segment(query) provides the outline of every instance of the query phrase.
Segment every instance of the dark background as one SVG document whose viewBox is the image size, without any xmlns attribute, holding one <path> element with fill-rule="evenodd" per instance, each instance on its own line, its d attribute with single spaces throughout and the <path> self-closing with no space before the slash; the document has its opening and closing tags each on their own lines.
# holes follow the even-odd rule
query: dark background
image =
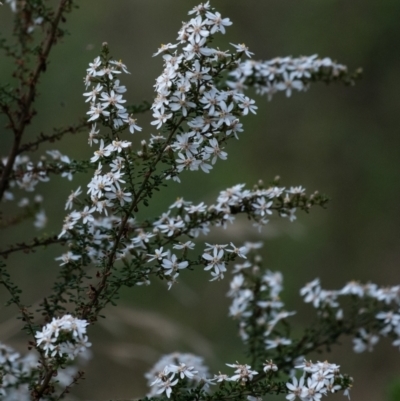
<svg viewBox="0 0 400 401">
<path fill-rule="evenodd" d="M 246 43 L 255 54 L 254 59 L 318 54 L 348 65 L 349 69 L 364 68 L 363 79 L 351 88 L 338 85 L 315 84 L 307 93 L 295 93 L 289 100 L 281 93 L 271 102 L 257 96 L 258 115 L 244 118 L 245 132 L 228 146 L 229 160 L 218 163 L 210 175 L 199 172 L 184 175 L 182 185 L 173 183 L 159 195 L 149 212 L 160 213 L 179 196 L 198 202 L 213 202 L 219 191 L 237 183 L 252 185 L 260 178 L 267 182 L 279 174 L 284 185 L 304 185 L 310 192 L 317 189 L 332 198 L 327 210 L 313 210 L 310 215 L 301 214 L 294 224 L 275 218 L 260 236 L 243 218 L 227 232 L 215 232 L 207 242 L 226 243 L 260 239 L 265 242 L 264 257 L 266 268 L 283 271 L 286 286 L 283 296 L 289 310 L 298 309 L 300 286 L 318 276 L 325 288 L 338 288 L 352 279 L 392 286 L 399 281 L 399 202 L 400 194 L 398 100 L 400 85 L 399 26 L 400 2 L 392 0 L 373 1 L 321 0 L 285 1 L 279 0 L 213 1 L 211 5 L 234 22 L 227 34 L 218 38 L 218 46 L 229 49 L 229 42 Z M 209 273 L 199 272 L 181 274 L 180 284 L 168 292 L 162 284 L 155 282 L 149 287 L 123 290 L 120 308 L 106 310 L 107 319 L 88 331 L 95 355 L 87 368 L 87 379 L 73 391 L 84 399 L 118 399 L 138 397 L 146 392 L 143 374 L 163 354 L 178 350 L 203 355 L 213 371 L 229 371 L 224 362 L 244 361 L 234 322 L 227 317 L 229 276 L 223 281 L 208 283 Z M 114 57 L 125 62 L 132 74 L 121 77 L 128 90 L 126 96 L 129 102 L 152 100 L 154 79 L 161 73 L 162 59 L 150 57 L 162 43 L 174 42 L 182 21 L 188 19 L 187 13 L 197 2 L 172 0 L 86 0 L 68 17 L 69 35 L 54 50 L 48 70 L 42 80 L 41 95 L 37 102 L 38 116 L 28 131 L 29 138 L 75 121 L 88 110 L 82 95 L 84 88 L 82 81 L 88 63 L 96 57 L 103 41 L 107 41 Z M 340 364 L 343 371 L 356 378 L 351 400 L 390 400 L 390 388 L 400 375 L 400 354 L 386 340 L 381 341 L 373 354 L 354 355 L 351 350 L 351 340 L 346 340 L 330 355 L 312 356 Z M 13 276 L 27 292 L 23 301 L 33 304 L 48 292 L 59 267 L 53 259 L 64 251 L 59 247 L 29 255 L 14 255 L 8 259 Z M 44 194 L 49 223 L 46 232 L 59 232 L 64 214 L 65 201 L 71 190 L 87 183 L 88 176 L 79 176 L 71 182 L 54 178 L 48 184 L 39 184 L 38 192 Z M 1 308 L 0 339 L 24 351 L 25 347 L 15 315 L 16 309 Z M 76 159 L 86 158 L 94 150 L 87 147 L 87 134 L 83 133 L 40 149 L 58 149 Z M 33 237 L 37 232 L 30 222 L 2 233 L 2 246 Z M 136 142 L 155 133 L 148 114 L 138 116 L 143 132 L 134 134 Z M 11 13 L 5 5 L 0 10 L 0 30 L 8 33 L 11 26 Z M 11 140 L 10 133 L 1 128 L 0 156 L 5 156 Z M 0 55 L 0 83 L 8 80 L 11 67 Z M 306 324 L 311 308 L 304 306 L 295 320 L 300 327 Z"/>
</svg>

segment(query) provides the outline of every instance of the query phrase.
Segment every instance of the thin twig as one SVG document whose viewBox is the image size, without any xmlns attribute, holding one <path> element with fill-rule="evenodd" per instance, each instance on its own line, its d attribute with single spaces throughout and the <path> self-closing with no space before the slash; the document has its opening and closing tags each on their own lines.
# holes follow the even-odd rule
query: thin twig
<svg viewBox="0 0 400 401">
<path fill-rule="evenodd" d="M 47 38 L 43 47 L 43 49 L 38 58 L 38 63 L 29 82 L 29 86 L 28 93 L 24 96 L 21 97 L 20 110 L 21 112 L 18 124 L 16 126 L 14 132 L 14 141 L 0 180 L 0 201 L 7 187 L 9 178 L 17 156 L 24 131 L 26 126 L 31 120 L 32 116 L 30 116 L 31 106 L 35 98 L 36 92 L 36 86 L 41 74 L 45 69 L 46 63 L 52 47 L 55 43 L 56 35 L 65 7 L 69 0 L 61 0 L 58 7 Z"/>
<path fill-rule="evenodd" d="M 115 256 L 119 246 L 120 241 L 125 230 L 125 227 L 132 212 L 137 206 L 141 200 L 141 196 L 147 186 L 147 184 L 151 177 L 158 163 L 161 159 L 170 141 L 178 128 L 184 119 L 182 116 L 181 118 L 169 135 L 163 147 L 145 175 L 145 177 L 140 188 L 136 194 L 136 196 L 123 219 L 118 233 L 115 239 L 114 245 L 109 255 L 105 270 L 102 275 L 102 279 L 98 284 L 90 302 L 84 307 L 81 316 L 83 319 L 87 319 L 92 309 L 98 302 L 99 297 L 105 288 L 109 274 L 114 262 Z"/>
</svg>

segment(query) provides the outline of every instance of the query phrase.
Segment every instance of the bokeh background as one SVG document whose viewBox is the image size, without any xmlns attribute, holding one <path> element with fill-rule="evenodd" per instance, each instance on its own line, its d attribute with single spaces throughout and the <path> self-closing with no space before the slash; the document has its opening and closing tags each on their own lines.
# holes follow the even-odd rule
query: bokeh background
<svg viewBox="0 0 400 401">
<path fill-rule="evenodd" d="M 212 5 L 234 22 L 226 35 L 218 38 L 218 46 L 229 49 L 229 42 L 247 44 L 259 60 L 277 56 L 317 54 L 330 57 L 355 69 L 362 66 L 365 76 L 353 87 L 316 84 L 306 93 L 295 93 L 289 100 L 281 93 L 271 102 L 257 96 L 258 115 L 244 118 L 245 132 L 228 146 L 229 160 L 218 163 L 210 175 L 195 172 L 185 175 L 182 184 L 173 183 L 158 195 L 148 213 L 160 213 L 179 196 L 198 202 L 212 202 L 220 190 L 238 183 L 252 185 L 260 179 L 267 181 L 280 174 L 284 185 L 304 185 L 309 192 L 317 189 L 332 197 L 327 210 L 313 210 L 310 215 L 301 214 L 295 223 L 276 219 L 259 235 L 244 219 L 227 232 L 216 232 L 208 241 L 222 243 L 261 239 L 266 244 L 263 253 L 266 267 L 283 272 L 286 284 L 283 296 L 289 310 L 300 310 L 295 322 L 300 329 L 309 321 L 310 307 L 301 306 L 298 290 L 305 283 L 319 276 L 325 288 L 337 288 L 354 279 L 392 285 L 399 282 L 400 240 L 400 175 L 399 152 L 400 31 L 399 27 L 400 3 L 394 0 L 317 0 L 253 0 L 239 1 L 213 0 Z M 168 292 L 163 284 L 155 282 L 149 287 L 128 289 L 122 292 L 120 308 L 109 308 L 100 324 L 89 331 L 95 357 L 86 366 L 87 379 L 72 391 L 78 398 L 91 400 L 126 399 L 142 396 L 147 391 L 143 375 L 161 355 L 178 350 L 202 355 L 213 371 L 226 371 L 225 362 L 244 361 L 234 322 L 227 317 L 229 276 L 223 281 L 208 283 L 209 273 L 200 272 L 181 274 L 180 284 Z M 131 75 L 123 77 L 129 103 L 152 99 L 154 79 L 161 73 L 162 59 L 151 57 L 161 43 L 174 42 L 182 21 L 187 19 L 187 11 L 198 3 L 193 0 L 86 0 L 68 17 L 69 35 L 54 49 L 49 67 L 42 80 L 41 94 L 37 101 L 38 116 L 28 130 L 29 139 L 75 121 L 88 110 L 82 95 L 84 88 L 82 81 L 88 63 L 96 57 L 103 41 L 107 41 L 114 56 L 128 65 Z M 344 338 L 342 347 L 335 347 L 332 355 L 313 356 L 337 363 L 356 379 L 351 400 L 394 400 L 395 384 L 400 375 L 400 353 L 382 340 L 373 354 L 352 354 L 350 340 Z M 8 262 L 13 276 L 26 291 L 23 301 L 32 305 L 48 293 L 59 266 L 53 259 L 64 250 L 56 247 L 28 255 L 13 255 Z M 45 197 L 44 205 L 49 219 L 45 232 L 59 232 L 64 214 L 64 203 L 70 191 L 87 182 L 88 176 L 78 176 L 71 182 L 55 178 L 37 188 Z M 14 308 L 1 306 L 0 339 L 24 352 L 27 346 Z M 58 149 L 76 159 L 88 157 L 93 150 L 87 146 L 87 135 L 83 133 L 40 148 L 40 155 L 47 149 Z M 39 234 L 30 221 L 1 234 L 1 246 L 31 238 Z M 0 155 L 5 157 L 11 139 L 0 116 Z M 151 115 L 139 115 L 143 133 L 134 133 L 137 141 L 156 131 L 149 124 Z M 0 30 L 7 35 L 13 17 L 6 6 L 0 9 Z M 0 82 L 7 81 L 12 66 L 0 55 Z M 4 205 L 6 213 L 12 213 L 10 206 Z M 0 298 L 6 299 L 2 288 Z"/>
</svg>

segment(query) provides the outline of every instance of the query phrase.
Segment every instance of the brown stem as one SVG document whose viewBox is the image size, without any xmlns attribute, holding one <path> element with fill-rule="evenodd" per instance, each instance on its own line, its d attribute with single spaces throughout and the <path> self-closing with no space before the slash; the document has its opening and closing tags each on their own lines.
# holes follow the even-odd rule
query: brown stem
<svg viewBox="0 0 400 401">
<path fill-rule="evenodd" d="M 6 258 L 12 253 L 20 251 L 23 251 L 27 253 L 31 251 L 34 248 L 42 246 L 45 246 L 57 243 L 64 244 L 67 240 L 63 238 L 59 238 L 56 236 L 53 237 L 48 238 L 41 240 L 35 239 L 34 238 L 33 243 L 29 244 L 23 243 L 19 243 L 14 246 L 14 245 L 7 249 L 2 251 L 0 251 L 0 256 L 2 256 Z"/>
<path fill-rule="evenodd" d="M 61 0 L 57 10 L 48 35 L 38 59 L 38 63 L 29 82 L 29 88 L 27 94 L 21 97 L 20 108 L 20 118 L 14 130 L 14 141 L 0 180 L 0 201 L 8 185 L 8 181 L 16 158 L 18 154 L 19 148 L 25 128 L 32 118 L 31 114 L 31 106 L 35 98 L 36 92 L 36 88 L 40 75 L 45 69 L 48 57 L 52 47 L 55 43 L 56 36 L 59 24 L 63 14 L 66 5 L 69 0 Z"/>
<path fill-rule="evenodd" d="M 123 219 L 113 247 L 109 255 L 101 280 L 96 287 L 91 300 L 83 309 L 81 317 L 87 319 L 92 309 L 98 302 L 99 297 L 105 288 L 109 274 L 114 262 L 116 252 L 117 252 L 120 241 L 125 230 L 125 227 L 132 212 L 137 206 L 141 200 L 141 196 L 145 189 L 158 163 L 161 159 L 165 150 L 176 131 L 184 119 L 184 117 L 181 117 L 174 129 L 170 133 L 165 144 L 152 164 L 149 168 L 148 172 L 145 177 L 140 188 L 136 194 L 135 198 L 130 206 Z"/>
<path fill-rule="evenodd" d="M 48 142 L 53 142 L 62 138 L 66 134 L 70 133 L 74 134 L 79 132 L 88 127 L 88 123 L 86 121 L 82 121 L 82 122 L 74 126 L 70 126 L 58 131 L 51 135 L 40 134 L 40 135 L 36 141 L 28 143 L 21 145 L 18 151 L 18 154 L 28 151 L 36 150 L 41 143 Z"/>
</svg>

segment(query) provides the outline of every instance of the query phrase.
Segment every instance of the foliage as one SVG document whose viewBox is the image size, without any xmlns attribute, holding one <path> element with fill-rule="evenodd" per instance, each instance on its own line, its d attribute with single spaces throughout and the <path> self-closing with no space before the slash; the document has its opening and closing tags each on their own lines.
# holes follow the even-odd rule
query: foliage
<svg viewBox="0 0 400 401">
<path fill-rule="evenodd" d="M 236 320 L 248 363 L 227 363 L 234 372 L 211 375 L 201 358 L 190 354 L 166 354 L 146 376 L 150 387 L 148 396 L 181 400 L 259 399 L 268 394 L 286 394 L 287 399 L 315 400 L 338 391 L 348 394 L 353 382 L 352 377 L 341 373 L 338 365 L 325 362 L 312 362 L 305 359 L 311 352 L 328 350 L 343 335 L 353 335 L 355 352 L 370 351 L 382 335 L 390 337 L 396 347 L 400 347 L 400 286 L 381 288 L 373 284 L 348 283 L 341 290 L 323 290 L 318 279 L 299 290 L 305 301 L 317 310 L 315 322 L 301 334 L 294 334 L 290 319 L 295 312 L 287 312 L 279 295 L 283 284 L 282 274 L 265 269 L 259 253 L 260 243 L 230 244 L 208 244 L 196 254 L 202 238 L 214 227 L 228 228 L 241 213 L 260 230 L 268 223 L 271 215 L 295 221 L 299 212 L 310 212 L 315 207 L 325 207 L 329 199 L 317 191 L 308 195 L 302 186 L 282 187 L 278 176 L 267 185 L 260 181 L 248 190 L 242 183 L 221 191 L 214 204 L 198 204 L 179 198 L 164 214 L 139 221 L 137 215 L 170 180 L 179 182 L 182 171 L 202 171 L 208 175 L 217 162 L 227 159 L 226 144 L 244 131 L 240 117 L 257 112 L 256 102 L 244 93 L 249 87 L 271 99 L 279 91 L 290 97 L 293 91 L 305 91 L 314 82 L 353 84 L 360 74 L 360 69 L 351 74 L 346 67 L 326 57 L 277 58 L 267 61 L 252 61 L 252 54 L 244 44 L 234 44 L 231 52 L 211 47 L 216 34 L 224 34 L 232 22 L 213 9 L 209 3 L 201 4 L 189 12 L 191 20 L 179 30 L 176 44 L 163 45 L 154 55 L 163 55 L 163 72 L 155 81 L 155 101 L 125 106 L 123 75 L 129 73 L 122 61 L 113 58 L 107 43 L 103 43 L 100 55 L 92 61 L 86 71 L 84 95 L 89 106 L 88 117 L 66 127 L 55 128 L 51 134 L 40 134 L 35 141 L 23 143 L 24 134 L 36 113 L 34 107 L 41 75 L 46 71 L 51 50 L 67 32 L 60 27 L 74 7 L 73 0 L 60 0 L 55 10 L 42 0 L 8 0 L 15 19 L 12 44 L 2 38 L 0 46 L 16 66 L 9 84 L 0 85 L 0 108 L 8 122 L 6 127 L 13 135 L 13 143 L 1 165 L 0 197 L 21 207 L 23 212 L 0 220 L 3 229 L 35 215 L 35 226 L 41 228 L 47 220 L 39 196 L 33 196 L 33 207 L 26 198 L 18 199 L 21 192 L 34 193 L 37 183 L 49 181 L 53 174 L 71 181 L 76 173 L 94 171 L 86 193 L 79 187 L 68 197 L 65 207 L 68 211 L 59 235 L 37 237 L 28 242 L 18 243 L 0 251 L 4 259 L 13 252 L 32 252 L 39 247 L 61 244 L 68 249 L 56 259 L 61 266 L 51 294 L 45 297 L 35 311 L 23 302 L 23 295 L 5 263 L 0 264 L 0 283 L 9 295 L 8 304 L 18 308 L 32 353 L 22 356 L 6 345 L 1 345 L 1 394 L 4 399 L 56 400 L 63 398 L 84 376 L 78 368 L 79 360 L 88 356 L 90 326 L 96 324 L 108 304 L 117 305 L 121 288 L 148 285 L 154 280 L 164 280 L 170 289 L 186 271 L 202 268 L 211 273 L 211 281 L 223 279 L 229 267 L 233 274 L 228 296 L 233 300 L 228 314 Z M 65 136 L 88 129 L 88 144 L 97 147 L 90 160 L 72 160 L 57 150 L 49 151 L 35 163 L 27 153 L 41 151 L 41 144 L 62 140 Z M 152 111 L 152 124 L 159 133 L 141 141 L 141 149 L 135 148 L 127 138 L 142 131 L 136 115 Z"/>
</svg>

